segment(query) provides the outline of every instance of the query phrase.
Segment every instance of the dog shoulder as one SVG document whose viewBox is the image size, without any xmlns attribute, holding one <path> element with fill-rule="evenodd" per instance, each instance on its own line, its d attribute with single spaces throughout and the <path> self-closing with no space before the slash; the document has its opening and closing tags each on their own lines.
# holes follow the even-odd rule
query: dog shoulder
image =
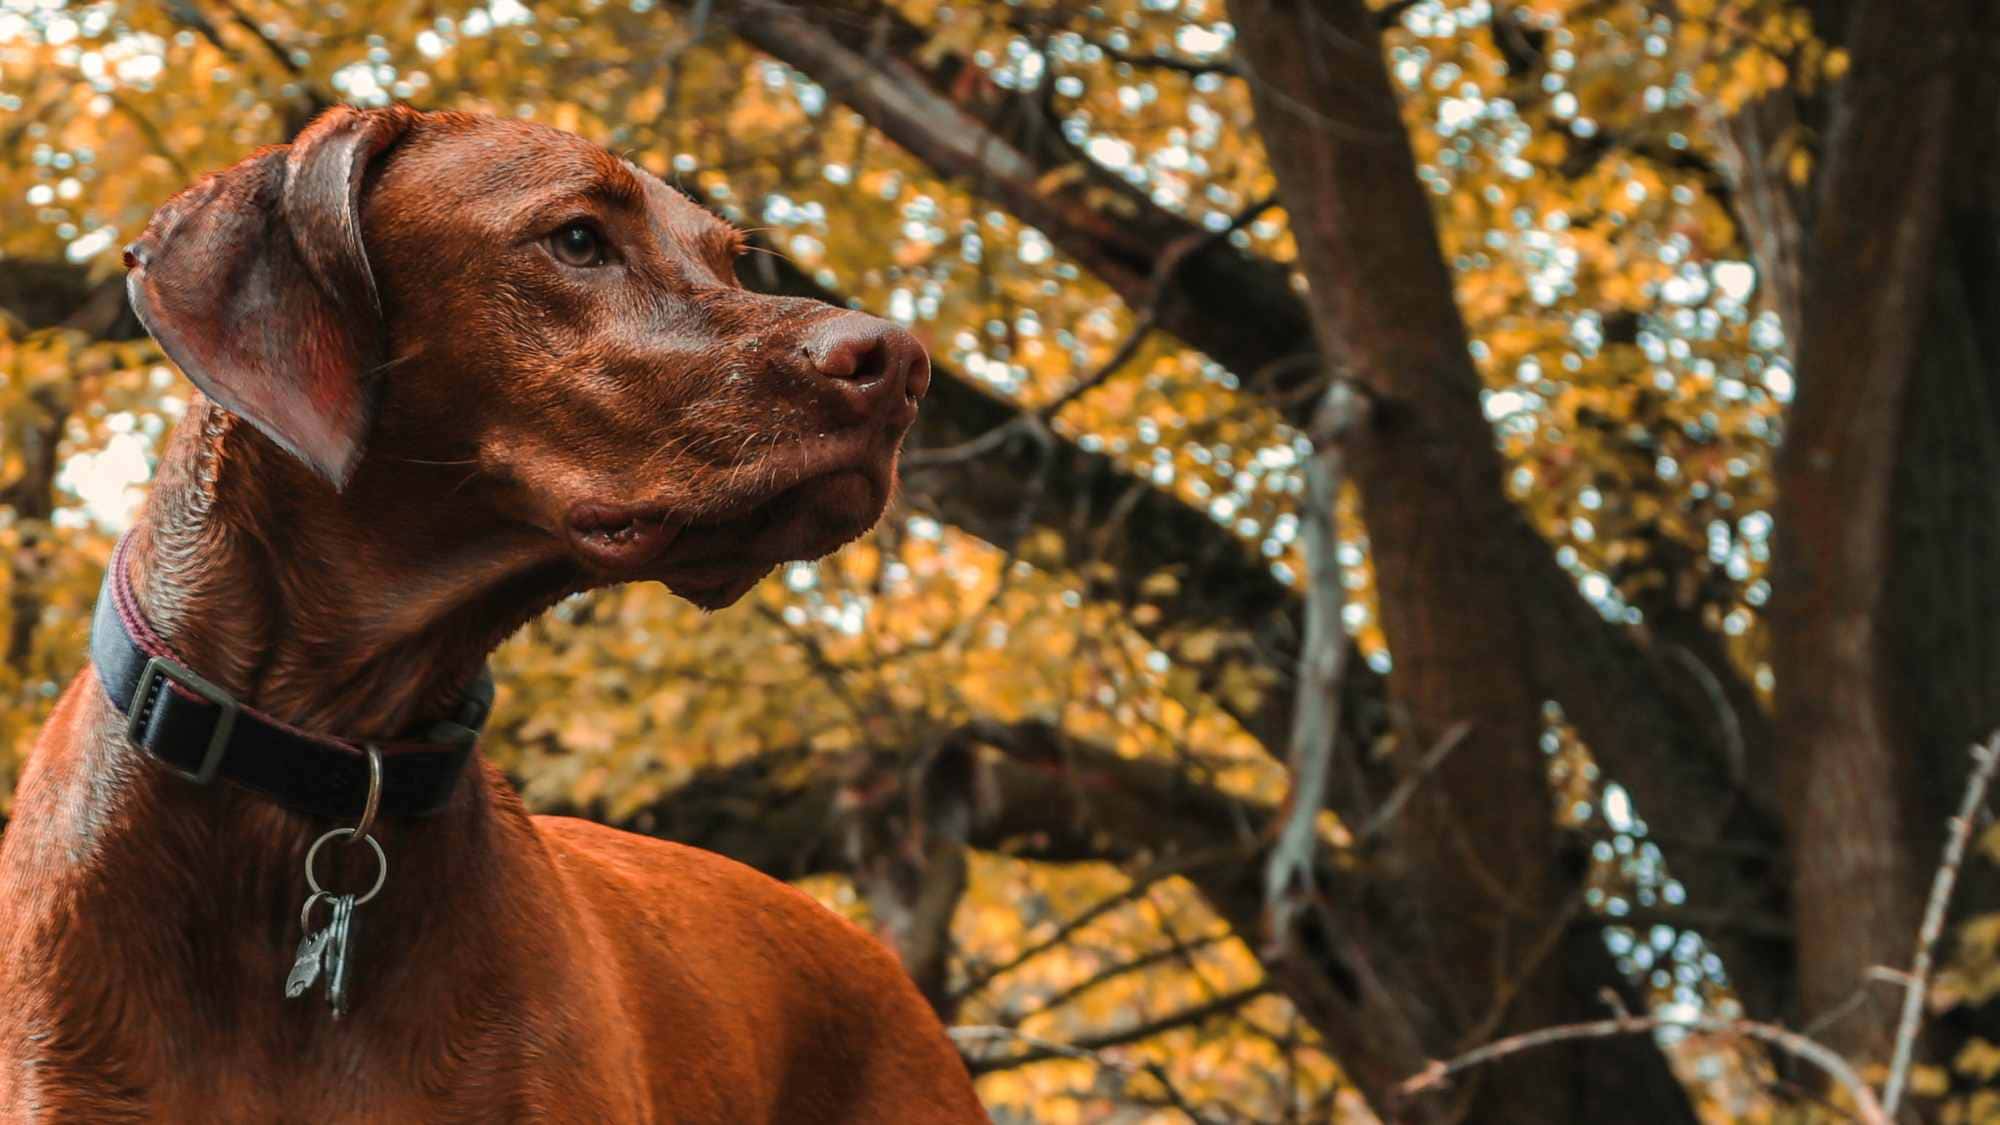
<svg viewBox="0 0 2000 1125">
<path fill-rule="evenodd" d="M 984 1121 L 961 1061 L 931 1009 L 887 945 L 796 888 L 719 854 L 569 818 L 536 816 L 534 822 L 570 880 L 616 933 L 613 942 L 651 947 L 626 951 L 647 964 L 635 968 L 654 979 L 675 979 L 679 991 L 711 993 L 717 1006 L 791 1033 L 782 1068 L 799 1112 L 786 1119 L 820 1119 L 806 1104 L 846 1107 L 824 1120 Z M 885 1118 L 866 1106 L 903 1106 Z M 768 1047 L 767 1030 L 751 1034 Z"/>
<path fill-rule="evenodd" d="M 574 882 L 607 892 L 617 890 L 635 896 L 634 906 L 652 913 L 676 907 L 701 913 L 710 925 L 734 918 L 774 925 L 783 934 L 802 926 L 809 930 L 839 919 L 801 891 L 731 858 L 699 848 L 619 830 L 592 821 L 560 816 L 536 816 L 531 819 L 564 874 Z"/>
<path fill-rule="evenodd" d="M 715 852 L 621 831 L 579 819 L 537 816 L 534 821 L 569 883 L 589 901 L 589 908 L 623 932 L 623 938 L 672 946 L 683 955 L 713 956 L 718 970 L 730 964 L 748 976 L 781 975 L 796 980 L 811 980 L 840 992 L 861 991 L 889 1006 L 911 998 L 922 1004 L 892 952 L 880 941 L 793 886 Z"/>
</svg>

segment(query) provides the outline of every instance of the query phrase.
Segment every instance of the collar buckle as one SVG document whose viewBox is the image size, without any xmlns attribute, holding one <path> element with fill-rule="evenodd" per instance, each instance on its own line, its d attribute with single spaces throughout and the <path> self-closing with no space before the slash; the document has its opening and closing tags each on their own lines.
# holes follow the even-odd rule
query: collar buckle
<svg viewBox="0 0 2000 1125">
<path fill-rule="evenodd" d="M 199 766 L 192 772 L 163 761 L 173 773 L 201 785 L 207 785 L 217 776 L 241 707 L 228 692 L 176 661 L 164 656 L 151 656 L 139 677 L 127 723 L 127 737 L 136 745 L 146 745 L 146 725 L 158 706 L 146 706 L 157 680 L 163 679 L 216 706 L 219 713 Z"/>
</svg>

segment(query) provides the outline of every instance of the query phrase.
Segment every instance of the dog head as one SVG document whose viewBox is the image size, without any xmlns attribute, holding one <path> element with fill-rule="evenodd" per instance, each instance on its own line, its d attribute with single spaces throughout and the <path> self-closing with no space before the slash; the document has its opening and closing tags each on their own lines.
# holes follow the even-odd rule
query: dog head
<svg viewBox="0 0 2000 1125">
<path fill-rule="evenodd" d="M 893 492 L 897 452 L 930 380 L 928 361 L 916 339 L 888 321 L 806 300 L 753 294 L 736 282 L 732 259 L 745 248 L 740 234 L 640 167 L 573 135 L 529 122 L 463 114 L 338 108 L 320 117 L 290 145 L 268 148 L 174 196 L 126 253 L 133 308 L 167 353 L 207 395 L 317 473 L 333 502 L 423 504 L 434 519 L 534 536 L 542 549 L 576 567 L 579 587 L 652 577 L 707 608 L 734 602 L 777 563 L 823 555 L 872 527 Z"/>
</svg>

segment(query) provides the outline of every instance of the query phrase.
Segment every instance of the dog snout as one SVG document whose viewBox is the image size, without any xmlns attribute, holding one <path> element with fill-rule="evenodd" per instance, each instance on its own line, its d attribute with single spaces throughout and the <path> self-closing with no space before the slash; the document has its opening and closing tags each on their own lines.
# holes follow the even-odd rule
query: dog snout
<svg viewBox="0 0 2000 1125">
<path fill-rule="evenodd" d="M 861 314 L 849 314 L 836 317 L 815 329 L 803 345 L 810 366 L 817 375 L 841 387 L 842 392 L 870 411 L 904 402 L 915 403 L 926 394 L 930 381 L 929 359 L 921 344 L 909 332 L 886 320 Z"/>
</svg>

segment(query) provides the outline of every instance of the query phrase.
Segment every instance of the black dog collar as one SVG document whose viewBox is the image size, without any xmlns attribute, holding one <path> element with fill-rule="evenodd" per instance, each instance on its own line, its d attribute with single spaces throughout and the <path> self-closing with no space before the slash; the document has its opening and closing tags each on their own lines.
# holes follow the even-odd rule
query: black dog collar
<svg viewBox="0 0 2000 1125">
<path fill-rule="evenodd" d="M 186 667 L 144 619 L 132 590 L 126 566 L 129 537 L 119 542 L 106 573 L 94 614 L 90 653 L 99 679 L 115 707 L 127 717 L 127 735 L 133 743 L 183 777 L 203 786 L 219 778 L 260 794 L 293 811 L 327 820 L 354 820 L 366 807 L 371 787 L 370 750 L 380 753 L 379 812 L 389 816 L 424 816 L 446 806 L 492 705 L 491 675 L 482 669 L 456 719 L 434 723 L 416 740 L 366 744 L 304 731 L 237 702 L 231 695 Z"/>
</svg>

